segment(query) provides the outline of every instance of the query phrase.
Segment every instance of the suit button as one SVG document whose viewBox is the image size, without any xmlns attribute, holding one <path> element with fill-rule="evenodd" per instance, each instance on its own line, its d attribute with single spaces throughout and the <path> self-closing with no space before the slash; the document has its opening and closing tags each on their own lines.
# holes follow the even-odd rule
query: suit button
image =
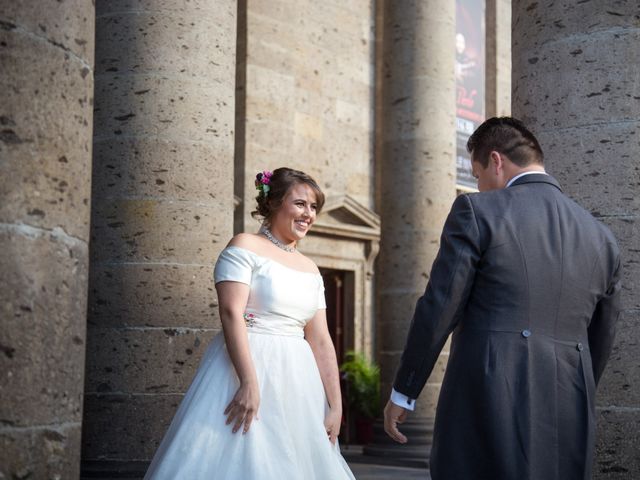
<svg viewBox="0 0 640 480">
<path fill-rule="evenodd" d="M 530 336 L 531 336 L 531 332 L 528 330 L 526 329 L 521 332 L 522 337 L 527 338 Z"/>
<path fill-rule="evenodd" d="M 584 348 L 583 344 L 579 342 L 580 343 L 577 343 L 576 347 L 578 351 L 583 351 Z"/>
</svg>

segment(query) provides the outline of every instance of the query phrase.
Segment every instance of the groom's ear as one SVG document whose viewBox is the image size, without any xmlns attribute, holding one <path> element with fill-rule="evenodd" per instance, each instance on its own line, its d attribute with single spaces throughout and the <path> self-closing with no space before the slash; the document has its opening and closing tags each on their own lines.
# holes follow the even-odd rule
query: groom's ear
<svg viewBox="0 0 640 480">
<path fill-rule="evenodd" d="M 504 159 L 502 155 L 497 150 L 492 150 L 489 154 L 489 165 L 492 171 L 495 175 L 499 175 L 504 167 Z"/>
</svg>

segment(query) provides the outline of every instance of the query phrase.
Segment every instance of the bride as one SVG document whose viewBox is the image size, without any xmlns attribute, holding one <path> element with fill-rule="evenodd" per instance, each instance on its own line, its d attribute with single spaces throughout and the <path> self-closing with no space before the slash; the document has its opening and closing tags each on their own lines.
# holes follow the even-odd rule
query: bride
<svg viewBox="0 0 640 480">
<path fill-rule="evenodd" d="M 342 416 L 339 377 L 335 352 L 327 327 L 323 282 L 316 265 L 296 249 L 297 242 L 307 234 L 324 202 L 324 195 L 314 180 L 305 173 L 287 168 L 278 168 L 273 173 L 266 171 L 256 176 L 257 209 L 254 215 L 264 219 L 259 234 L 237 234 L 219 256 L 214 273 L 223 332 L 213 339 L 189 388 L 146 474 L 145 479 L 221 479 L 256 480 L 315 479 L 330 480 L 355 479 L 340 453 L 337 440 Z"/>
</svg>

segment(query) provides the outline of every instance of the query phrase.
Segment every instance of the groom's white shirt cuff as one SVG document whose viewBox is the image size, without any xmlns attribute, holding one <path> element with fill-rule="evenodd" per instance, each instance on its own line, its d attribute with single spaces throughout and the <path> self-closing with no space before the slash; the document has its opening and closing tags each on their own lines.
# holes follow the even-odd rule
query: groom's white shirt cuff
<svg viewBox="0 0 640 480">
<path fill-rule="evenodd" d="M 415 407 L 415 399 L 411 399 L 405 395 L 399 392 L 392 388 L 390 399 L 392 403 L 396 405 L 411 411 L 414 411 Z"/>
</svg>

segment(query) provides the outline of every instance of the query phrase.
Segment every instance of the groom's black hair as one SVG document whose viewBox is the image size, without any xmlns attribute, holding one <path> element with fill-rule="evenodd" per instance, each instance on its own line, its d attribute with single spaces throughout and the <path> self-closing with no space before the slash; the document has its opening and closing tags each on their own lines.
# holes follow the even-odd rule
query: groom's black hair
<svg viewBox="0 0 640 480">
<path fill-rule="evenodd" d="M 506 155 L 512 163 L 522 167 L 535 163 L 542 165 L 544 161 L 544 156 L 538 141 L 531 131 L 519 120 L 511 117 L 493 117 L 481 124 L 469 138 L 467 142 L 467 149 L 469 153 L 473 153 L 474 160 L 479 162 L 485 169 L 488 165 L 489 153 L 494 150 Z"/>
</svg>

